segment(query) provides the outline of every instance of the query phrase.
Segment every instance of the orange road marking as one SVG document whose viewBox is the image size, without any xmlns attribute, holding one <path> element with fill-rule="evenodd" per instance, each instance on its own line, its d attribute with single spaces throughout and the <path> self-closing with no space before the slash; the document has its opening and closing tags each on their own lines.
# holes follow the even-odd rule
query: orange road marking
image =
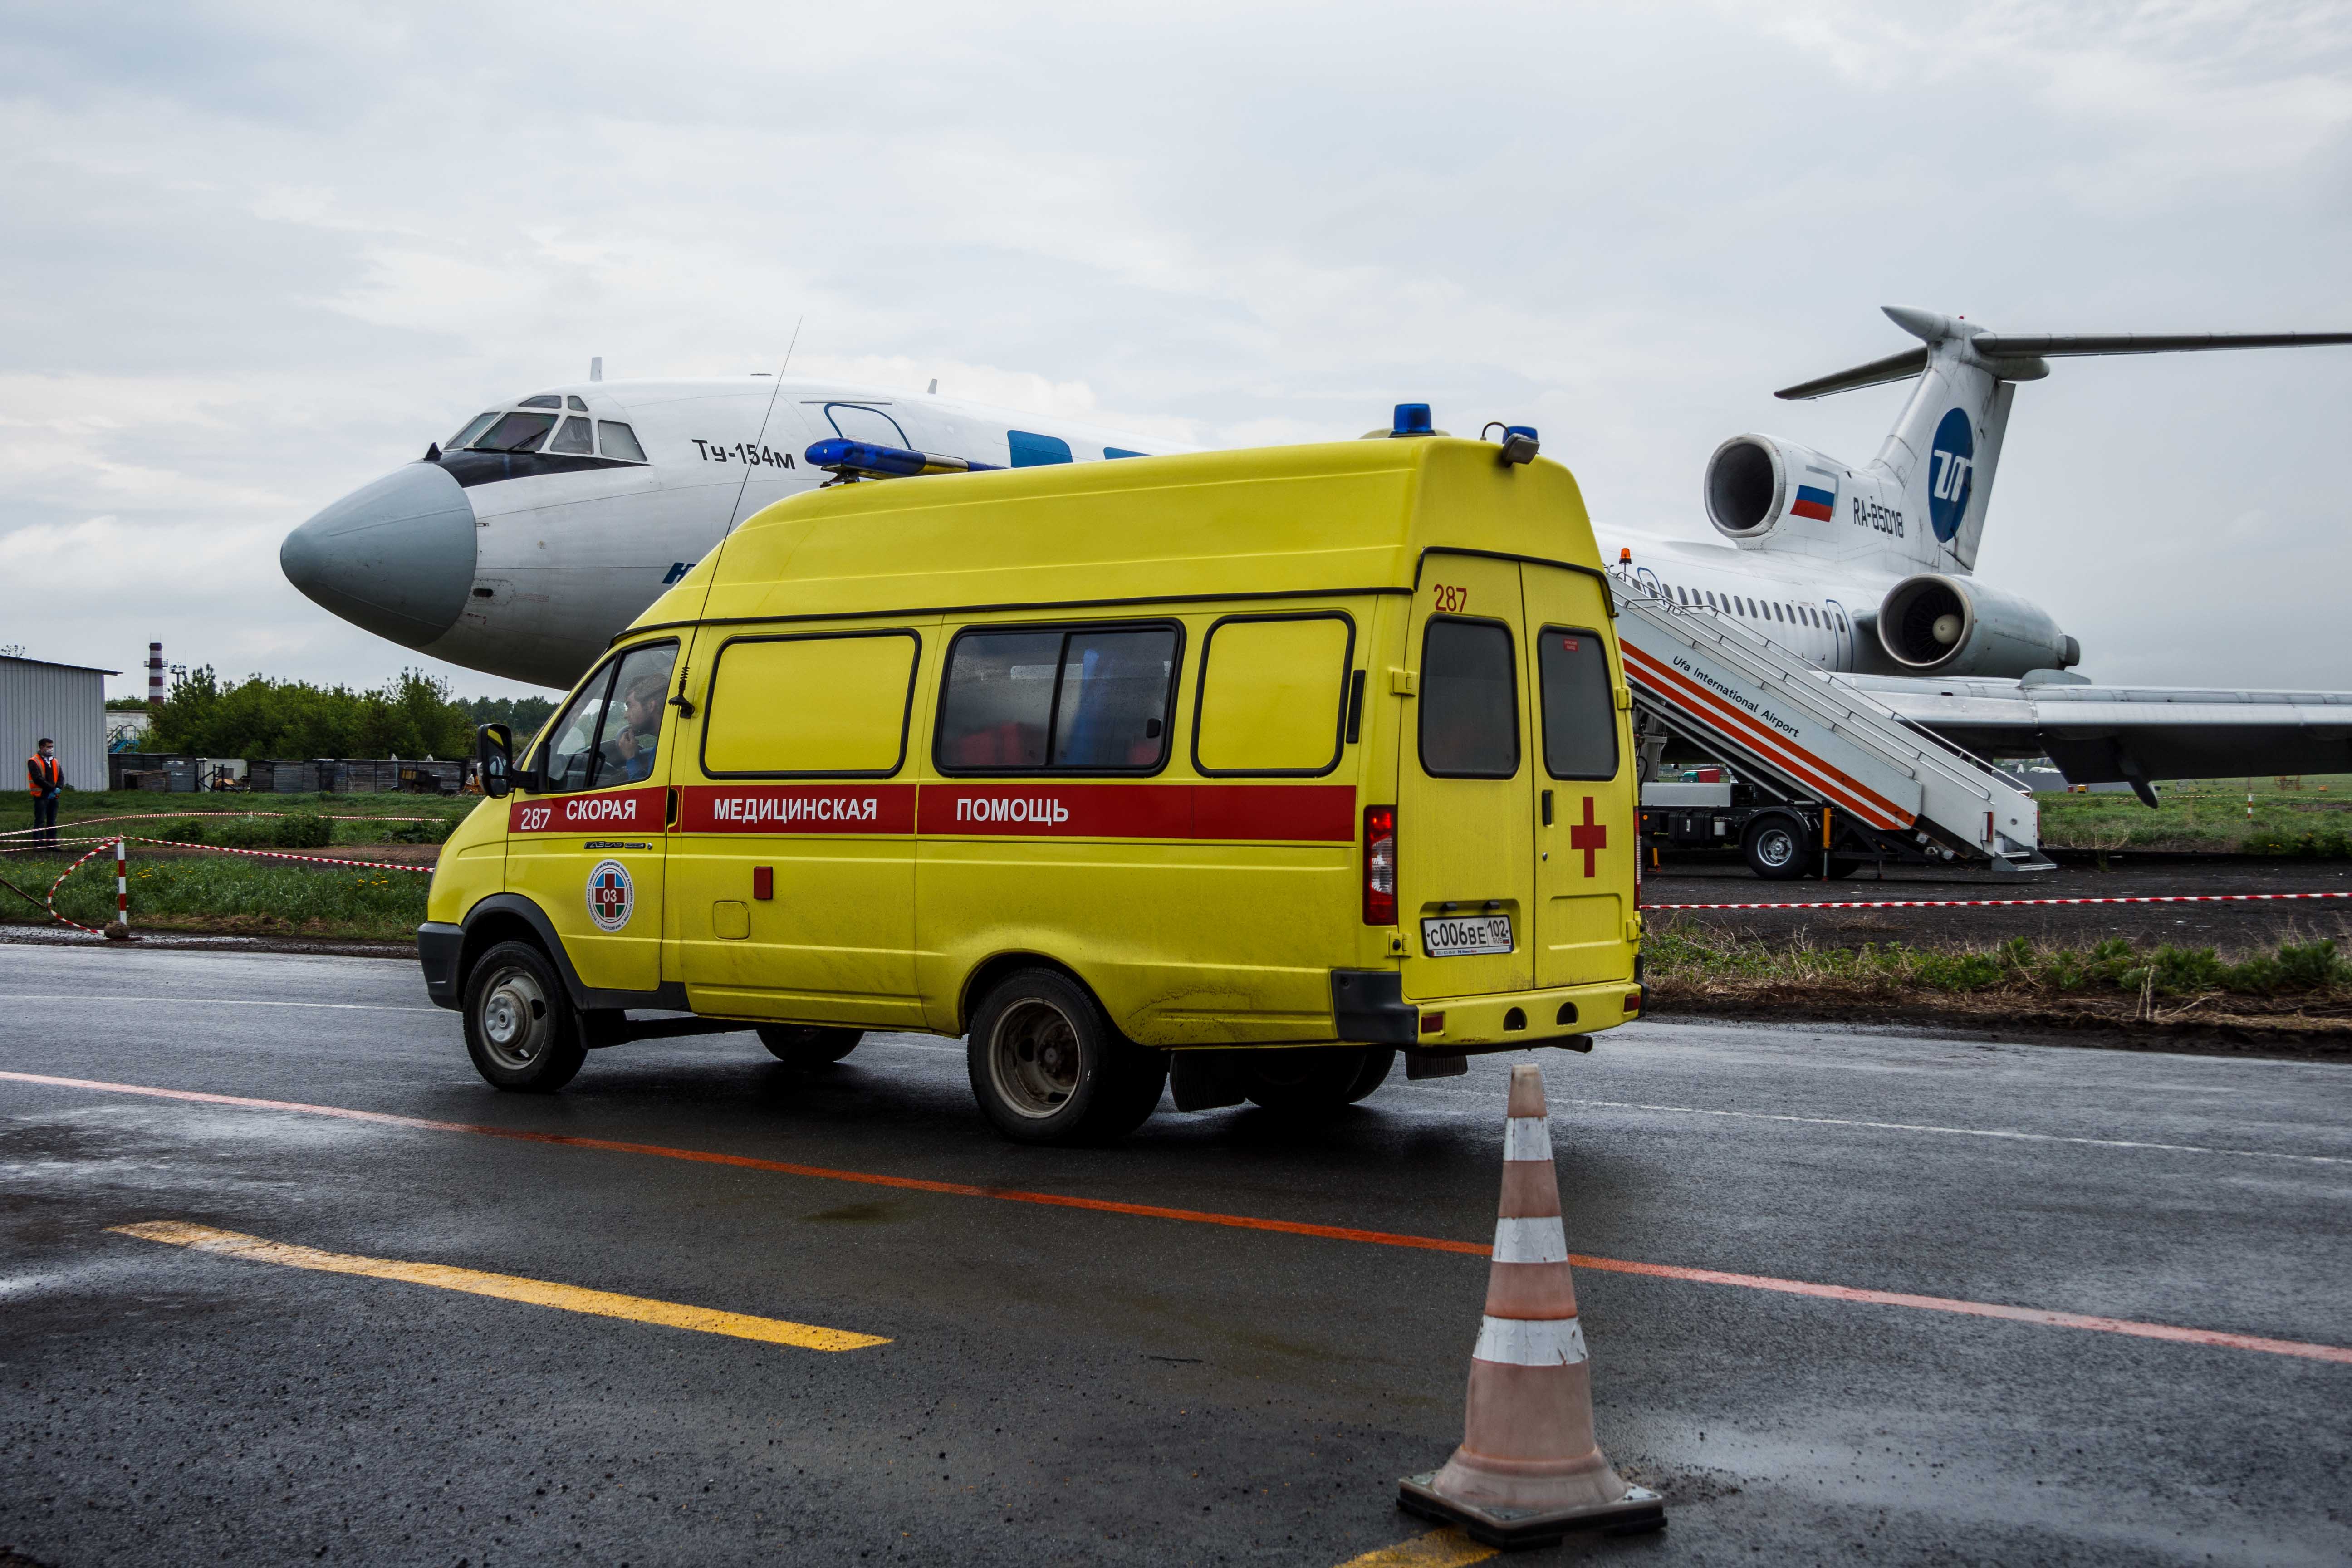
<svg viewBox="0 0 2352 1568">
<path fill-rule="evenodd" d="M 1488 1257 L 1489 1244 L 850 1171 L 712 1152 L 419 1118 L 346 1108 L 2 1070 L 0 1080 L 239 1108 L 284 1111 L 416 1130 L 457 1132 L 750 1169 L 824 1180 L 1400 1247 Z M 1764 1290 L 1852 1303 L 1894 1306 L 2352 1364 L 2352 1348 L 2064 1311 L 1821 1283 L 1704 1268 L 1570 1254 L 1575 1268 L 1689 1282 Z"/>
</svg>

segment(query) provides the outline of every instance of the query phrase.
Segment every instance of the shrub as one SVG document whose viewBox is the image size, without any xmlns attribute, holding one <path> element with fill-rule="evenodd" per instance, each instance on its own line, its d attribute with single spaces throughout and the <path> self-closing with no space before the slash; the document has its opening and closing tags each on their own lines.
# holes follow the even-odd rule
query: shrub
<svg viewBox="0 0 2352 1568">
<path fill-rule="evenodd" d="M 191 818 L 165 825 L 156 831 L 155 837 L 181 843 L 201 843 L 204 839 L 204 825 L 196 819 Z"/>
<path fill-rule="evenodd" d="M 2305 944 L 2281 943 L 2276 961 L 2282 985 L 2295 989 L 2315 989 L 2326 986 L 2345 977 L 2345 967 L 2336 953 L 2335 941 L 2324 939 Z"/>
<path fill-rule="evenodd" d="M 455 823 L 443 819 L 428 819 L 394 825 L 387 829 L 384 836 L 384 842 L 414 844 L 439 844 L 445 842 L 454 829 Z"/>
</svg>

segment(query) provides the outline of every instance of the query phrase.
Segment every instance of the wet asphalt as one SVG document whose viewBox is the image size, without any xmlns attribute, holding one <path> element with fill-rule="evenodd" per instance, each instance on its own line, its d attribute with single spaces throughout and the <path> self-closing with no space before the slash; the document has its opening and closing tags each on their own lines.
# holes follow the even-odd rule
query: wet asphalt
<svg viewBox="0 0 2352 1568">
<path fill-rule="evenodd" d="M 1395 1478 L 1441 1463 L 1454 1442 L 1486 1267 L 1473 1256 L 682 1161 L 664 1149 L 1464 1241 L 1491 1232 L 1508 1056 L 1304 1125 L 1248 1109 L 1158 1117 L 1118 1149 L 1021 1150 L 996 1139 L 971 1104 L 960 1047 L 923 1037 L 873 1037 L 834 1070 L 796 1077 L 741 1034 L 600 1051 L 560 1098 L 499 1096 L 472 1074 L 454 1016 L 428 1006 L 412 963 L 363 958 L 18 947 L 0 958 L 0 1070 L 270 1100 L 646 1145 L 625 1151 L 0 1079 L 0 1541 L 39 1563 L 1277 1563 L 1325 1568 L 1427 1531 L 1393 1507 Z M 1604 1036 L 1591 1057 L 1543 1053 L 1571 1249 L 1608 1258 L 2074 1312 L 2339 1347 L 2352 1338 L 2352 1068 L 2324 1064 L 2138 1055 L 1794 1027 L 1647 1023 Z M 1622 1469 L 1668 1495 L 1665 1532 L 1530 1553 L 1522 1563 L 2341 1563 L 2352 1557 L 2352 1363 L 1590 1268 L 1578 1272 L 1603 1445 Z M 305 1247 L 499 1272 L 887 1336 L 883 1346 L 831 1354 L 366 1279 L 224 1258 L 109 1233 L 113 1225 L 187 1220 Z"/>
</svg>

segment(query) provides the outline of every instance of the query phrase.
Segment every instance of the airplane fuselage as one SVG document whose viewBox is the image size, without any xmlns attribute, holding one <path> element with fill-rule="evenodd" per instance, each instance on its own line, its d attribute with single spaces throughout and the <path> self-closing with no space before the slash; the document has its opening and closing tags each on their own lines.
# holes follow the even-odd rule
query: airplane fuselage
<svg viewBox="0 0 2352 1568">
<path fill-rule="evenodd" d="M 285 573 L 304 594 L 347 619 L 434 658 L 515 679 L 564 689 L 638 613 L 745 517 L 833 478 L 805 466 L 810 444 L 837 436 L 1007 468 L 1182 450 L 1073 422 L 998 410 L 956 400 L 809 380 L 747 377 L 730 380 L 581 384 L 552 388 L 492 410 L 469 424 L 449 446 L 335 502 L 290 535 L 280 553 Z"/>
</svg>

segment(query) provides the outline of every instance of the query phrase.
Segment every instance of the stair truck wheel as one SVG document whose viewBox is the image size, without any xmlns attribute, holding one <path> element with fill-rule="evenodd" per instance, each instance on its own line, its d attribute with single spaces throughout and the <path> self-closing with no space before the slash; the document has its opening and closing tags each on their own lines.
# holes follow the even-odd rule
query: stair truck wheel
<svg viewBox="0 0 2352 1568">
<path fill-rule="evenodd" d="M 583 1062 L 586 1049 L 581 1025 L 552 963 L 535 944 L 512 940 L 492 946 L 476 963 L 467 982 L 462 1019 L 467 1049 L 480 1076 L 499 1089 L 531 1093 L 553 1093 L 571 1080 Z"/>
<path fill-rule="evenodd" d="M 1168 1053 L 1138 1046 L 1118 1033 L 1087 990 L 1057 972 L 1035 967 L 1015 972 L 989 990 L 974 1015 L 967 1045 L 968 1074 L 976 1100 L 997 1130 L 1016 1142 L 1062 1144 L 1117 1140 L 1139 1127 L 1156 1109 L 1169 1073 Z"/>
<path fill-rule="evenodd" d="M 1810 856 L 1802 829 L 1794 818 L 1775 813 L 1760 816 L 1751 823 L 1743 837 L 1742 850 L 1747 862 L 1757 878 L 1769 880 L 1790 880 L 1805 876 L 1810 868 Z"/>
<path fill-rule="evenodd" d="M 1281 1112 L 1309 1112 L 1333 1110 L 1350 1102 L 1367 1067 L 1364 1047 L 1307 1047 L 1254 1050 L 1240 1054 L 1243 1090 L 1250 1100 L 1263 1109 Z"/>
<path fill-rule="evenodd" d="M 861 1040 L 864 1031 L 853 1028 L 773 1025 L 758 1026 L 755 1030 L 763 1046 L 777 1058 L 790 1066 L 806 1069 L 835 1064 L 849 1054 Z"/>
</svg>

